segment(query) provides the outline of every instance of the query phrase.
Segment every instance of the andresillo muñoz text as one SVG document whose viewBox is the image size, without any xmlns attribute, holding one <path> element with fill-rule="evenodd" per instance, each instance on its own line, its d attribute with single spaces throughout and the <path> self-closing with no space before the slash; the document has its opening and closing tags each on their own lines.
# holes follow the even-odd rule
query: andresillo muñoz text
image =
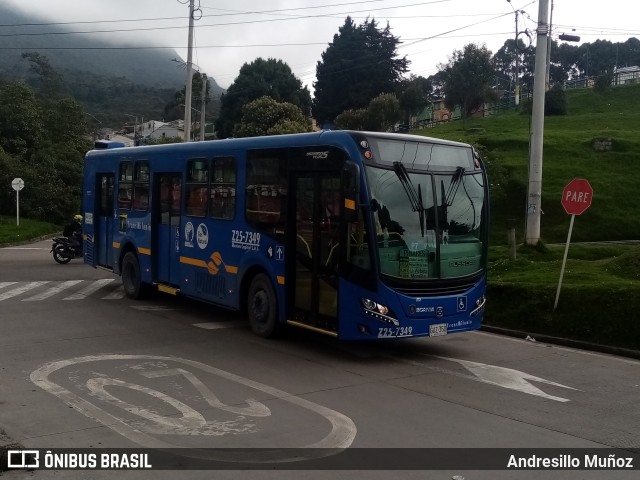
<svg viewBox="0 0 640 480">
<path fill-rule="evenodd" d="M 621 457 L 614 454 L 602 455 L 591 454 L 582 456 L 576 456 L 564 454 L 550 457 L 534 455 L 523 457 L 519 457 L 516 455 L 510 455 L 507 467 L 509 469 L 582 469 L 634 469 L 634 457 Z"/>
</svg>

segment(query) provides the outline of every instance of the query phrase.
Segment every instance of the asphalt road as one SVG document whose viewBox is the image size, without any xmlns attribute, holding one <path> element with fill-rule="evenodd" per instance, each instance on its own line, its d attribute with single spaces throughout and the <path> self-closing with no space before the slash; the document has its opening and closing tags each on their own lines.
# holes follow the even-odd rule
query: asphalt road
<svg viewBox="0 0 640 480">
<path fill-rule="evenodd" d="M 268 465 L 282 460 L 294 448 L 306 447 L 301 456 L 313 460 L 334 449 L 363 449 L 357 460 L 363 470 L 334 472 L 320 469 L 303 472 L 306 478 L 341 478 L 528 479 L 637 479 L 638 471 L 500 471 L 465 470 L 465 456 L 474 451 L 461 450 L 460 467 L 434 471 L 402 470 L 402 462 L 412 462 L 401 451 L 369 449 L 501 448 L 518 454 L 520 448 L 555 448 L 553 456 L 573 448 L 640 448 L 640 361 L 477 332 L 430 339 L 412 339 L 365 344 L 346 343 L 301 331 L 292 331 L 279 340 L 264 340 L 252 335 L 242 316 L 199 303 L 159 294 L 143 301 L 131 301 L 123 296 L 119 279 L 108 272 L 92 269 L 76 259 L 67 265 L 56 265 L 49 252 L 50 241 L 25 246 L 0 249 L 0 429 L 27 448 L 215 448 L 207 451 L 189 450 L 196 457 L 218 460 L 216 447 L 244 449 L 235 461 L 262 462 L 265 470 L 181 471 L 184 478 L 300 478 L 301 471 L 272 471 Z M 9 471 L 2 475 L 10 479 L 175 478 L 177 472 L 50 471 Z M 399 455 L 395 462 L 381 464 L 387 471 L 366 470 L 366 466 L 387 457 L 385 452 Z"/>
</svg>

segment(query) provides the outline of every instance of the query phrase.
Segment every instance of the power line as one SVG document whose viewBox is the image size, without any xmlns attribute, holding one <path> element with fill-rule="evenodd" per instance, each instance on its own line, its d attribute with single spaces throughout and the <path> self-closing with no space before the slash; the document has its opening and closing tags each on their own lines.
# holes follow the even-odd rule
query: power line
<svg viewBox="0 0 640 480">
<path fill-rule="evenodd" d="M 433 1 L 401 5 L 392 7 L 384 7 L 357 11 L 337 12 L 329 14 L 307 15 L 270 19 L 250 20 L 233 22 L 202 24 L 197 25 L 201 28 L 204 27 L 219 27 L 261 23 L 268 23 L 281 21 L 307 19 L 314 18 L 333 18 L 354 13 L 358 13 L 410 7 L 447 2 L 451 0 L 431 0 Z M 84 34 L 107 33 L 139 32 L 159 30 L 184 29 L 184 26 L 169 26 L 167 27 L 151 27 L 128 29 L 96 30 L 92 31 L 54 32 L 24 32 L 5 34 L 0 34 L 0 37 L 29 36 L 56 35 L 69 35 Z M 177 18 L 182 19 L 185 17 L 178 17 Z"/>
<path fill-rule="evenodd" d="M 484 20 L 467 25 L 460 27 L 427 37 L 422 38 L 414 41 L 410 43 L 402 45 L 400 48 L 411 46 L 424 41 L 429 40 L 440 37 L 458 31 L 474 26 L 494 20 L 511 14 L 511 12 L 503 14 Z"/>
<path fill-rule="evenodd" d="M 148 21 L 159 21 L 184 19 L 185 17 L 181 16 L 179 17 L 161 17 L 133 19 L 107 20 L 78 21 L 70 22 L 54 22 L 32 23 L 10 24 L 0 24 L 0 27 L 31 26 L 44 26 L 67 25 L 95 24 L 106 23 L 118 23 Z M 324 8 L 328 8 L 336 6 L 343 6 L 357 4 L 380 2 L 385 0 L 366 0 L 354 2 L 344 3 L 328 5 L 303 7 L 284 9 L 266 11 L 262 12 L 240 11 L 234 11 L 238 13 L 215 14 L 207 15 L 202 15 L 202 17 L 217 17 L 228 16 L 247 15 L 288 11 L 293 10 Z M 227 11 L 232 11 L 213 7 L 201 7 L 199 8 Z"/>
</svg>

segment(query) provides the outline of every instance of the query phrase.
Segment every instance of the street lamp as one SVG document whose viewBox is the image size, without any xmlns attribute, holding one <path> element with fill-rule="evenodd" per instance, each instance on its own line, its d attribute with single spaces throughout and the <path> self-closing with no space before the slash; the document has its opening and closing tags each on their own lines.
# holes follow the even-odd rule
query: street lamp
<svg viewBox="0 0 640 480">
<path fill-rule="evenodd" d="M 201 110 L 199 111 L 193 108 L 191 109 L 201 113 L 200 141 L 204 140 L 205 109 L 206 103 L 206 96 L 208 79 L 206 74 L 201 72 L 200 68 L 197 64 L 191 63 L 192 68 L 200 74 L 202 84 L 201 93 Z M 185 142 L 191 135 L 191 115 L 187 113 L 185 104 L 180 104 L 185 107 Z M 191 94 L 187 95 L 187 90 L 185 87 L 185 103 L 191 106 Z M 188 68 L 189 63 L 186 63 L 176 58 L 170 60 Z M 189 120 L 188 130 L 186 124 L 187 120 L 187 116 Z M 193 79 L 189 84 L 192 88 Z M 187 137 L 187 130 L 189 133 L 189 137 Z"/>
<path fill-rule="evenodd" d="M 519 35 L 518 28 L 518 17 L 519 13 L 525 13 L 524 11 L 515 9 L 514 8 L 511 3 L 511 0 L 507 0 L 515 14 L 515 41 L 514 45 L 515 63 L 515 90 L 514 88 L 515 105 L 518 106 L 520 98 L 519 68 L 519 56 L 518 39 Z"/>
<path fill-rule="evenodd" d="M 97 121 L 100 126 L 101 129 L 102 123 L 98 118 L 91 114 L 86 112 L 84 112 L 84 114 L 90 117 L 96 121 Z M 94 142 L 97 138 L 99 134 L 98 129 L 94 131 L 93 136 L 93 137 Z"/>
<path fill-rule="evenodd" d="M 138 117 L 137 115 L 127 114 L 125 113 L 124 115 L 135 119 L 134 130 L 134 139 L 133 137 L 134 142 L 134 146 L 138 146 Z M 141 123 L 145 122 L 144 121 L 142 116 L 141 119 Z"/>
<path fill-rule="evenodd" d="M 204 139 L 204 125 L 205 119 L 204 108 L 204 104 L 203 106 L 203 110 L 199 110 L 193 107 L 190 107 L 192 111 L 197 113 L 200 114 L 201 119 L 200 126 L 201 136 L 200 140 L 203 141 Z M 179 105 L 185 108 L 185 111 L 187 107 L 185 104 L 181 104 Z M 195 139 L 195 134 L 194 136 L 194 141 Z"/>
</svg>

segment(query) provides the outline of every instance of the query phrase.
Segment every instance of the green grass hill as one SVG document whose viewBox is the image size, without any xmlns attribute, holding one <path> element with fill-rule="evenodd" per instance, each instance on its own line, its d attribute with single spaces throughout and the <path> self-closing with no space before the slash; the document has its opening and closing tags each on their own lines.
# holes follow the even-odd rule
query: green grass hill
<svg viewBox="0 0 640 480">
<path fill-rule="evenodd" d="M 567 116 L 545 116 L 543 161 L 541 239 L 545 243 L 558 243 L 566 241 L 570 217 L 561 206 L 562 189 L 575 177 L 587 178 L 594 189 L 592 205 L 586 212 L 576 218 L 571 241 L 640 240 L 640 219 L 638 203 L 640 195 L 639 176 L 634 173 L 634 167 L 640 167 L 640 85 L 610 87 L 605 93 L 590 89 L 567 90 Z M 471 143 L 477 147 L 487 162 L 490 178 L 492 201 L 491 244 L 495 245 L 506 244 L 506 220 L 515 218 L 517 239 L 520 243 L 524 237 L 530 129 L 530 117 L 528 113 L 513 110 L 467 121 L 467 131 L 462 129 L 462 122 L 458 121 L 415 132 L 424 135 Z M 594 147 L 594 140 L 611 139 L 612 150 L 598 152 Z"/>
</svg>

